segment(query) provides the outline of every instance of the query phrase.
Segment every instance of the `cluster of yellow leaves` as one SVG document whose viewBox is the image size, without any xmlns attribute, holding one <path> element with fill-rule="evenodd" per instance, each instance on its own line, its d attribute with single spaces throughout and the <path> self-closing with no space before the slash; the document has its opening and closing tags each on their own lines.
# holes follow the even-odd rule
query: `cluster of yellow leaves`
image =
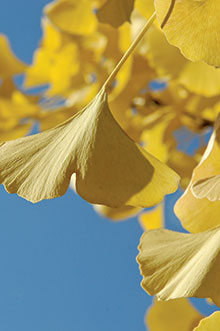
<svg viewBox="0 0 220 331">
<path fill-rule="evenodd" d="M 43 37 L 33 56 L 33 63 L 29 66 L 18 60 L 13 54 L 5 36 L 0 35 L 0 142 L 0 181 L 9 193 L 16 193 L 32 202 L 59 197 L 65 193 L 71 181 L 75 191 L 92 204 L 98 213 L 114 220 L 126 219 L 138 214 L 140 223 L 146 232 L 142 236 L 137 260 L 143 276 L 142 286 L 149 293 L 163 300 L 194 296 L 211 299 L 220 307 L 220 292 L 218 281 L 220 274 L 220 220 L 220 116 L 216 121 L 220 103 L 220 37 L 220 9 L 216 0 L 80 0 L 56 0 L 45 7 L 42 22 Z M 169 302 L 157 302 L 147 315 L 147 322 L 151 330 L 187 330 L 196 326 L 196 330 L 219 330 L 219 312 L 197 324 L 202 317 L 191 307 L 185 298 Z M 184 226 L 191 234 L 177 233 L 162 229 L 165 225 L 163 203 L 148 211 L 141 209 L 154 206 L 163 200 L 164 195 L 174 192 L 180 182 L 177 173 L 181 176 L 180 185 L 185 191 L 175 206 L 175 212 Z M 153 14 L 155 9 L 158 19 L 150 29 L 110 83 L 108 78 L 146 20 Z M 199 145 L 193 156 L 178 148 L 178 132 L 183 127 L 199 135 Z M 23 92 L 15 86 L 13 79 L 17 74 L 23 74 L 25 89 L 47 85 L 45 92 L 35 96 Z M 204 155 L 204 131 L 215 123 L 214 130 Z M 179 318 L 170 325 L 169 313 L 176 308 L 176 316 L 184 311 L 184 319 Z M 42 132 L 26 137 L 36 119 Z"/>
<path fill-rule="evenodd" d="M 0 89 L 0 141 L 19 138 L 27 134 L 30 130 L 33 124 L 33 120 L 37 119 L 40 111 L 39 105 L 37 104 L 38 98 L 26 95 L 19 91 L 14 84 L 13 80 L 13 76 L 24 73 L 26 69 L 26 65 L 15 57 L 12 52 L 9 43 L 5 35 L 0 35 L 0 46 L 1 50 L 0 55 L 0 78 L 1 82 Z"/>
</svg>

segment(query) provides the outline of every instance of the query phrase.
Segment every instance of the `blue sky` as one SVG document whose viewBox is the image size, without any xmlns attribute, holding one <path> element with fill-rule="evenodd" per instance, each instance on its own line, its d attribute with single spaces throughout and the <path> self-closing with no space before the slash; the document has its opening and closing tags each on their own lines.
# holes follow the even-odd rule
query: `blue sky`
<svg viewBox="0 0 220 331">
<path fill-rule="evenodd" d="M 0 225 L 0 330 L 5 331 L 140 331 L 146 330 L 143 321 L 146 310 L 152 300 L 140 287 L 141 278 L 135 258 L 137 254 L 137 247 L 142 231 L 136 219 L 123 222 L 117 224 L 101 218 L 94 212 L 92 207 L 79 197 L 71 190 L 63 197 L 34 205 L 14 195 L 9 195 L 0 185 L 1 212 Z M 43 7 L 50 1 L 42 0 L 9 0 L 1 2 L 0 21 L 0 31 L 8 36 L 15 54 L 24 61 L 31 63 L 32 53 L 37 46 L 41 37 L 40 21 Z M 177 230 L 181 229 L 179 222 L 171 212 L 177 194 L 167 199 L 166 213 L 168 227 Z"/>
</svg>

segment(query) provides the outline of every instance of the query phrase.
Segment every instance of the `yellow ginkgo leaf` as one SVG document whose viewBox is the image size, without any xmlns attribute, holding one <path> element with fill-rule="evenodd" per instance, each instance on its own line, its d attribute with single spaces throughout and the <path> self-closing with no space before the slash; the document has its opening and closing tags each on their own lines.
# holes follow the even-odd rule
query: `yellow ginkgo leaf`
<svg viewBox="0 0 220 331">
<path fill-rule="evenodd" d="M 220 212 L 220 203 L 217 199 L 219 194 L 218 185 L 218 177 L 220 173 L 220 148 L 219 144 L 220 134 L 220 115 L 216 122 L 213 133 L 210 139 L 206 150 L 200 162 L 194 170 L 191 181 L 184 193 L 176 203 L 174 210 L 177 216 L 181 221 L 184 227 L 191 232 L 199 232 L 218 226 L 220 222 L 219 216 Z M 212 200 L 216 200 L 218 201 L 210 201 Z"/>
<path fill-rule="evenodd" d="M 163 196 L 176 190 L 180 177 L 172 170 L 151 155 L 128 137 L 114 119 L 108 107 L 106 91 L 104 87 L 90 104 L 70 119 L 55 128 L 38 134 L 2 144 L 0 148 L 0 182 L 4 184 L 8 193 L 15 193 L 33 202 L 58 197 L 64 194 L 68 187 L 72 174 L 76 172 L 76 181 L 75 185 L 77 193 L 90 202 L 96 204 L 104 204 L 115 208 L 124 205 L 130 205 L 140 207 L 151 206 L 156 204 L 163 199 Z"/>
<path fill-rule="evenodd" d="M 10 98 L 13 93 L 13 92 L 17 90 L 17 88 L 13 80 L 13 78 L 11 75 L 10 77 L 4 78 L 1 83 L 0 86 L 0 97 L 9 98 Z"/>
<path fill-rule="evenodd" d="M 46 84 L 50 83 L 51 87 L 50 90 L 50 94 L 58 94 L 62 95 L 66 90 L 70 89 L 71 85 L 71 81 L 73 77 L 77 74 L 79 70 L 78 53 L 77 47 L 74 42 L 69 42 L 64 45 L 59 49 L 55 51 L 54 49 L 48 49 L 44 47 L 37 49 L 34 55 L 34 61 L 33 65 L 28 68 L 27 73 L 25 84 L 26 87 L 31 87 L 35 85 L 39 85 Z"/>
<path fill-rule="evenodd" d="M 147 327 L 152 331 L 175 331 L 179 330 L 184 331 L 188 331 L 193 330 L 193 328 L 197 326 L 199 322 L 203 317 L 191 304 L 186 298 L 180 298 L 182 299 L 177 299 L 164 302 L 165 301 L 161 301 L 155 300 L 153 304 L 148 311 L 145 319 Z"/>
<path fill-rule="evenodd" d="M 96 212 L 102 216 L 108 218 L 112 220 L 117 221 L 125 220 L 132 217 L 135 217 L 141 209 L 137 207 L 127 206 L 123 206 L 119 208 L 113 208 L 103 205 L 95 205 L 93 206 Z"/>
<path fill-rule="evenodd" d="M 214 66 L 220 66 L 220 25 L 219 23 L 220 19 L 219 0 L 184 0 L 180 1 L 176 0 L 155 0 L 155 5 L 157 13 L 158 19 L 170 43 L 180 48 L 184 56 L 185 56 L 192 61 L 203 61 Z"/>
<path fill-rule="evenodd" d="M 139 215 L 139 221 L 144 230 L 150 230 L 159 228 L 164 226 L 164 215 L 163 204 L 161 204 L 152 210 L 144 212 Z"/>
<path fill-rule="evenodd" d="M 148 47 L 146 54 L 148 60 L 151 67 L 155 68 L 158 74 L 163 77 L 164 76 L 168 78 L 176 78 L 184 67 L 188 60 L 180 53 L 179 49 L 169 44 L 166 39 L 162 30 L 154 26 L 152 26 L 146 36 L 146 40 Z"/>
<path fill-rule="evenodd" d="M 91 0 L 56 0 L 46 6 L 44 10 L 46 14 L 53 24 L 57 26 L 57 27 L 65 32 L 72 34 L 81 35 L 88 35 L 92 34 L 95 30 L 97 25 L 97 20 L 93 11 L 92 4 Z"/>
<path fill-rule="evenodd" d="M 217 305 L 220 305 L 220 291 L 219 287 L 220 267 L 220 227 L 208 231 L 196 234 L 185 234 L 163 229 L 153 230 L 146 232 L 142 235 L 139 247 L 139 253 L 137 260 L 140 265 L 141 274 L 143 275 L 142 286 L 150 295 L 155 295 L 162 300 L 167 300 L 185 297 L 211 298 Z"/>
<path fill-rule="evenodd" d="M 168 143 L 164 141 L 165 132 L 169 124 L 173 118 L 175 116 L 171 113 L 167 113 L 169 114 L 162 119 L 164 120 L 162 120 L 143 131 L 142 135 L 141 136 L 141 140 L 144 144 L 149 152 L 156 156 L 159 160 L 163 162 L 167 162 L 169 154 L 169 147 Z"/>
<path fill-rule="evenodd" d="M 19 124 L 15 125 L 9 130 L 1 130 L 1 125 L 0 128 L 0 143 L 6 141 L 13 140 L 18 138 L 23 137 L 29 133 L 33 125 L 33 121 L 28 121 L 27 123 L 23 124 Z"/>
<path fill-rule="evenodd" d="M 220 200 L 220 175 L 215 175 L 217 176 L 214 176 L 196 181 L 193 185 L 191 189 L 196 198 L 200 199 L 205 198 L 206 198 L 211 201 L 213 201 Z"/>
<path fill-rule="evenodd" d="M 0 57 L 0 77 L 3 78 L 7 78 L 13 75 L 19 74 L 23 73 L 26 67 L 26 65 L 21 61 L 16 58 L 11 49 L 10 46 L 9 42 L 6 36 L 0 34 L 0 50 L 1 48 Z"/>
<path fill-rule="evenodd" d="M 181 187 L 185 190 L 190 181 L 192 174 L 193 169 L 196 167 L 198 162 L 196 160 L 193 156 L 188 155 L 181 151 L 176 149 L 171 151 L 173 152 L 169 154 L 169 158 L 167 164 L 179 174 L 181 178 L 180 183 Z"/>
<path fill-rule="evenodd" d="M 219 331 L 220 329 L 220 312 L 218 311 L 216 312 L 215 312 L 211 315 L 201 320 L 199 324 L 194 330 L 195 331 Z"/>
<path fill-rule="evenodd" d="M 29 101 L 29 96 L 24 96 L 21 92 L 17 91 L 15 91 L 12 95 L 11 99 L 7 98 L 1 98 L 0 96 L 0 117 L 7 118 L 13 118 L 17 120 L 23 119 L 27 117 L 34 117 L 39 113 L 40 109 L 39 105 L 36 104 Z"/>
<path fill-rule="evenodd" d="M 111 25 L 116 28 L 117 28 L 122 24 L 127 21 L 130 22 L 130 16 L 132 11 L 134 7 L 134 0 L 107 0 L 102 7 L 99 8 L 97 14 L 98 20 L 102 23 L 107 23 Z"/>
<path fill-rule="evenodd" d="M 178 79 L 178 82 L 186 87 L 190 91 L 194 93 L 203 95 L 207 97 L 212 97 L 220 93 L 220 68 L 215 68 L 205 63 L 199 63 L 187 62 Z"/>
<path fill-rule="evenodd" d="M 155 10 L 154 9 L 154 1 L 152 0 L 136 0 L 135 3 L 135 8 L 137 8 L 140 13 L 146 18 L 148 18 L 152 15 Z"/>
</svg>

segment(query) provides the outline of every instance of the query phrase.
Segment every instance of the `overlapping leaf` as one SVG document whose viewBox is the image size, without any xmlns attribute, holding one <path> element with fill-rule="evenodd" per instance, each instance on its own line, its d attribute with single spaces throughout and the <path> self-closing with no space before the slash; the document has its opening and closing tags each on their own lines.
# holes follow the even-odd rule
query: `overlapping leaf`
<svg viewBox="0 0 220 331">
<path fill-rule="evenodd" d="M 151 295 L 155 295 L 162 300 L 167 300 L 184 297 L 194 297 L 205 298 L 210 297 L 220 307 L 220 291 L 219 287 L 220 267 L 220 227 L 208 231 L 196 234 L 188 234 L 178 233 L 163 229 L 149 231 L 144 233 L 141 239 L 139 248 L 140 252 L 137 258 L 143 278 L 142 285 L 145 290 Z"/>
<path fill-rule="evenodd" d="M 55 128 L 36 135 L 5 143 L 0 146 L 0 180 L 11 194 L 16 192 L 21 196 L 33 202 L 60 196 L 66 192 L 72 174 L 76 172 L 76 190 L 83 198 L 92 203 L 98 203 L 107 205 L 111 207 L 119 207 L 125 204 L 142 207 L 151 206 L 159 202 L 165 194 L 175 191 L 179 180 L 178 175 L 132 141 L 122 130 L 115 121 L 108 108 L 106 90 L 102 89 L 92 102 L 84 109 L 68 121 Z"/>
<path fill-rule="evenodd" d="M 107 23 L 111 25 L 116 28 L 117 28 L 125 22 L 127 21 L 130 22 L 130 16 L 132 11 L 134 7 L 134 0 L 107 0 L 104 4 L 103 6 L 98 9 L 97 16 L 100 22 L 103 23 Z"/>
<path fill-rule="evenodd" d="M 220 312 L 214 312 L 213 314 L 201 320 L 199 324 L 194 330 L 197 331 L 218 331 L 220 328 Z"/>
<path fill-rule="evenodd" d="M 157 207 L 152 210 L 148 211 L 145 211 L 139 215 L 139 221 L 144 230 L 150 230 L 159 228 L 164 226 L 164 208 L 163 204 L 159 204 Z"/>
<path fill-rule="evenodd" d="M 96 29 L 97 21 L 95 15 L 93 11 L 92 4 L 90 0 L 79 0 L 81 1 L 73 0 L 57 0 L 45 6 L 45 13 L 49 18 L 57 27 L 65 32 L 72 34 L 79 35 L 89 35 L 93 33 Z"/>
<path fill-rule="evenodd" d="M 220 14 L 219 5 L 218 1 L 208 0 L 191 0 L 193 1 L 185 0 L 180 1 L 172 0 L 155 0 L 155 5 L 159 21 L 163 28 L 169 42 L 174 45 L 180 48 L 180 49 L 185 56 L 192 61 L 203 61 L 214 66 L 220 66 L 220 24 L 219 26 Z"/>
<path fill-rule="evenodd" d="M 218 185 L 216 185 L 220 171 L 220 159 L 219 136 L 219 126 L 220 116 L 216 123 L 215 128 L 205 152 L 198 166 L 194 169 L 191 181 L 183 195 L 177 202 L 174 209 L 176 214 L 179 218 L 185 228 L 191 232 L 200 232 L 219 225 L 220 223 L 219 217 L 220 209 L 220 201 L 211 201 L 214 197 L 218 196 Z M 214 175 L 215 181 L 211 181 Z M 198 184 L 194 187 L 195 182 Z M 198 198 L 198 193 L 201 198 Z M 207 199 L 208 196 L 211 200 Z M 193 191 L 194 193 L 196 196 L 193 195 Z"/>
<path fill-rule="evenodd" d="M 177 299 L 164 302 L 165 301 L 161 301 L 155 300 L 153 304 L 149 309 L 146 315 L 145 321 L 148 328 L 153 331 L 178 331 L 176 330 L 186 331 L 193 330 L 194 327 L 196 327 L 203 316 L 194 308 L 186 298 L 180 298 L 182 299 Z"/>
</svg>

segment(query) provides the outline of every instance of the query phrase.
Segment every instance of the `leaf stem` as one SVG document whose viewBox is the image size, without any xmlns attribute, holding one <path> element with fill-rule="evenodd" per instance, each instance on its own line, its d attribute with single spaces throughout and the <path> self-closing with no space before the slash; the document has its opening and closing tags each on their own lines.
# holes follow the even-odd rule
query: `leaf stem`
<svg viewBox="0 0 220 331">
<path fill-rule="evenodd" d="M 162 23 L 161 24 L 161 28 L 162 30 L 168 21 L 173 11 L 175 4 L 176 0 L 172 0 L 168 11 Z"/>
<path fill-rule="evenodd" d="M 156 12 L 154 12 L 154 13 L 149 19 L 143 27 L 137 36 L 128 49 L 116 66 L 110 75 L 107 79 L 103 86 L 106 89 L 110 87 L 116 76 L 119 71 L 128 58 L 132 53 L 143 37 L 146 32 L 150 27 L 154 21 L 156 17 Z"/>
</svg>

